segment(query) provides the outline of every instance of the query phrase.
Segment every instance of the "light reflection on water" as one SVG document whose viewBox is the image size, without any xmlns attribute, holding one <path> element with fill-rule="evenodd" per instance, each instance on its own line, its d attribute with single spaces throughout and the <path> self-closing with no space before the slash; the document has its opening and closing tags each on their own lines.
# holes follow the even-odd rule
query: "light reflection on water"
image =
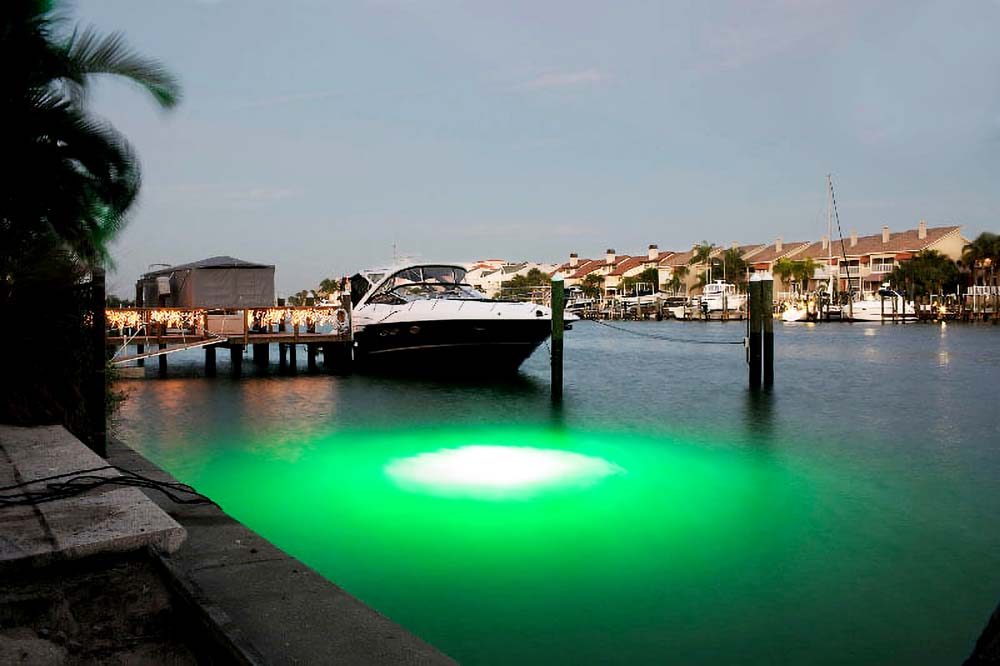
<svg viewBox="0 0 1000 666">
<path fill-rule="evenodd" d="M 994 392 L 1000 330 L 990 327 L 899 325 L 776 326 L 776 384 L 772 392 L 748 392 L 742 347 L 674 344 L 626 335 L 581 322 L 567 336 L 566 393 L 561 409 L 549 404 L 544 348 L 528 361 L 519 380 L 499 386 L 328 376 L 224 378 L 186 378 L 133 382 L 118 431 L 131 445 L 220 500 L 227 510 L 375 607 L 460 659 L 472 663 L 716 662 L 721 663 L 952 663 L 961 662 L 1000 595 L 1000 538 L 994 524 L 1000 510 L 998 430 Z M 627 323 L 639 331 L 723 341 L 744 335 L 740 324 Z M 497 485 L 523 483 L 530 492 L 497 492 Z M 519 475 L 526 466 L 559 482 Z M 197 375 L 197 355 L 181 373 Z M 517 457 L 550 451 L 534 462 Z"/>
</svg>

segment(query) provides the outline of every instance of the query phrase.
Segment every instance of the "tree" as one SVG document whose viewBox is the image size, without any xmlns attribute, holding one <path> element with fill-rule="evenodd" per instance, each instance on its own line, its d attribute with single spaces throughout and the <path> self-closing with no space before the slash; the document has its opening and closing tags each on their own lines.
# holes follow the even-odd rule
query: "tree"
<svg viewBox="0 0 1000 666">
<path fill-rule="evenodd" d="M 329 297 L 333 293 L 339 292 L 340 288 L 340 281 L 329 278 L 324 278 L 319 284 L 317 290 L 318 293 L 325 297 Z"/>
<path fill-rule="evenodd" d="M 671 272 L 671 277 L 666 286 L 669 288 L 672 293 L 676 295 L 681 289 L 683 287 L 686 293 L 686 279 L 689 274 L 689 268 L 686 266 L 674 266 Z"/>
<path fill-rule="evenodd" d="M 939 252 L 932 250 L 926 250 L 917 253 L 912 259 L 902 262 L 893 269 L 889 276 L 890 283 L 905 290 L 909 296 L 920 296 L 934 294 L 941 294 L 957 288 L 959 277 L 958 267 L 954 262 Z"/>
<path fill-rule="evenodd" d="M 627 294 L 633 292 L 637 284 L 642 284 L 651 285 L 654 293 L 659 290 L 658 275 L 658 271 L 656 267 L 649 267 L 637 275 L 623 278 L 621 285 L 621 290 L 622 294 Z"/>
<path fill-rule="evenodd" d="M 813 276 L 819 265 L 812 257 L 792 261 L 792 276 L 798 282 L 802 292 L 806 292 L 808 288 L 808 282 Z"/>
<path fill-rule="evenodd" d="M 83 386 L 93 378 L 91 337 L 93 317 L 84 283 L 86 272 L 108 263 L 108 243 L 125 224 L 141 183 L 139 164 L 127 140 L 107 122 L 94 117 L 87 108 L 87 94 L 96 75 L 108 74 L 144 89 L 162 109 L 172 107 L 179 98 L 179 84 L 162 66 L 131 51 L 120 34 L 102 36 L 89 29 L 61 32 L 49 0 L 15 0 L 5 3 L 0 16 L 0 113 L 4 120 L 3 159 L 0 168 L 0 318 L 12 325 L 0 328 L 0 349 L 26 349 L 35 344 L 37 331 L 46 331 L 46 354 L 11 355 L 3 372 L 19 381 L 0 382 L 0 420 L 17 423 L 61 423 L 85 439 L 92 419 L 82 398 Z"/>
<path fill-rule="evenodd" d="M 95 75 L 110 74 L 140 86 L 163 108 L 173 107 L 179 99 L 179 85 L 159 63 L 133 53 L 120 33 L 102 36 L 90 29 L 74 30 L 67 36 L 58 35 L 50 0 L 21 1 L 7 4 L 0 20 L 0 84 L 4 95 L 2 111 L 5 119 L 4 165 L 0 185 L 0 244 L 4 249 L 0 275 L 9 276 L 10 263 L 29 243 L 54 242 L 69 249 L 88 268 L 107 262 L 107 244 L 126 222 L 126 215 L 137 195 L 141 180 L 139 164 L 128 141 L 108 123 L 94 117 L 86 107 L 87 93 Z"/>
<path fill-rule="evenodd" d="M 772 273 L 780 279 L 783 284 L 787 285 L 789 282 L 789 278 L 791 278 L 795 272 L 795 267 L 794 262 L 786 257 L 783 257 L 774 262 L 772 269 Z"/>
<path fill-rule="evenodd" d="M 745 290 L 747 265 L 738 248 L 729 248 L 723 254 L 719 264 L 721 267 L 721 273 L 728 282 L 735 284 L 740 291 Z"/>
<path fill-rule="evenodd" d="M 963 247 L 961 261 L 964 266 L 971 270 L 973 284 L 979 284 L 979 278 L 982 277 L 985 284 L 993 284 L 996 273 L 997 262 L 1000 261 L 1000 235 L 989 232 L 982 232 L 971 242 Z"/>
<path fill-rule="evenodd" d="M 547 274 L 536 268 L 532 268 L 525 274 L 516 275 L 501 284 L 501 291 L 507 298 L 521 298 L 530 297 L 532 293 L 543 289 L 548 290 L 551 286 L 551 279 Z"/>
<path fill-rule="evenodd" d="M 581 291 L 586 298 L 599 299 L 603 291 L 604 277 L 596 273 L 591 273 L 584 277 L 580 284 Z"/>
</svg>

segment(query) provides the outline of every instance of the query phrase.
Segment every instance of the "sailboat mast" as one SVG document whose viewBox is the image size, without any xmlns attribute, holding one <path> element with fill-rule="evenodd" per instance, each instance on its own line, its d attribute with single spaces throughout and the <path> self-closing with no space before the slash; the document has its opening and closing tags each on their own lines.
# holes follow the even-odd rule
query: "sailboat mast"
<svg viewBox="0 0 1000 666">
<path fill-rule="evenodd" d="M 827 238 L 828 240 L 828 259 L 827 270 L 831 277 L 829 283 L 830 289 L 831 305 L 837 289 L 836 284 L 837 280 L 833 276 L 832 232 L 831 203 L 831 177 L 829 173 L 827 176 L 827 210 L 828 232 Z M 839 276 L 839 269 L 837 272 Z"/>
</svg>

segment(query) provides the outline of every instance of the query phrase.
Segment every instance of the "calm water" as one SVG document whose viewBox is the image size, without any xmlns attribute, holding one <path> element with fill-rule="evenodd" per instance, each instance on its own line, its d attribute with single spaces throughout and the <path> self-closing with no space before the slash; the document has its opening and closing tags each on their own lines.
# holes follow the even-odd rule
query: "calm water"
<svg viewBox="0 0 1000 666">
<path fill-rule="evenodd" d="M 120 415 L 118 434 L 148 457 L 219 501 L 228 512 L 385 614 L 466 664 L 643 663 L 772 663 L 960 664 L 1000 598 L 1000 400 L 1000 328 L 985 326 L 776 325 L 776 388 L 770 396 L 748 393 L 742 347 L 678 343 L 644 338 L 582 322 L 567 334 L 565 406 L 560 412 L 549 407 L 546 348 L 527 361 L 519 381 L 497 387 L 325 376 L 227 378 L 220 354 L 220 379 L 183 378 L 126 382 L 131 394 Z M 723 341 L 742 338 L 741 325 L 637 322 L 620 325 L 644 334 Z M 171 358 L 172 373 L 196 375 L 200 356 L 193 353 L 185 365 Z"/>
</svg>

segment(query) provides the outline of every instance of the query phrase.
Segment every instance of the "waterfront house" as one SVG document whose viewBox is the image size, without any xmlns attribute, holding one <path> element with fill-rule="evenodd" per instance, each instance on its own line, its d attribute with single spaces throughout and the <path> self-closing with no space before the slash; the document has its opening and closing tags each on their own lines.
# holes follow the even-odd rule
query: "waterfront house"
<svg viewBox="0 0 1000 666">
<path fill-rule="evenodd" d="M 658 268 L 661 255 L 657 244 L 650 244 L 645 255 L 631 256 L 619 263 L 608 275 L 605 280 L 605 294 L 620 294 L 622 281 L 626 278 L 636 276 L 651 268 Z M 656 291 L 659 285 L 650 285 L 652 291 Z"/>
<path fill-rule="evenodd" d="M 916 253 L 927 250 L 937 251 L 952 260 L 961 259 L 962 249 L 969 241 L 961 235 L 959 226 L 928 227 L 925 221 L 921 220 L 915 229 L 892 233 L 888 226 L 883 226 L 879 234 L 860 237 L 853 231 L 847 239 L 833 241 L 831 248 L 826 236 L 797 254 L 794 259 L 811 257 L 823 266 L 816 271 L 810 284 L 811 289 L 828 281 L 831 276 L 838 280 L 838 291 L 847 291 L 849 282 L 852 289 L 870 291 L 878 288 L 897 265 L 913 257 Z"/>
</svg>

